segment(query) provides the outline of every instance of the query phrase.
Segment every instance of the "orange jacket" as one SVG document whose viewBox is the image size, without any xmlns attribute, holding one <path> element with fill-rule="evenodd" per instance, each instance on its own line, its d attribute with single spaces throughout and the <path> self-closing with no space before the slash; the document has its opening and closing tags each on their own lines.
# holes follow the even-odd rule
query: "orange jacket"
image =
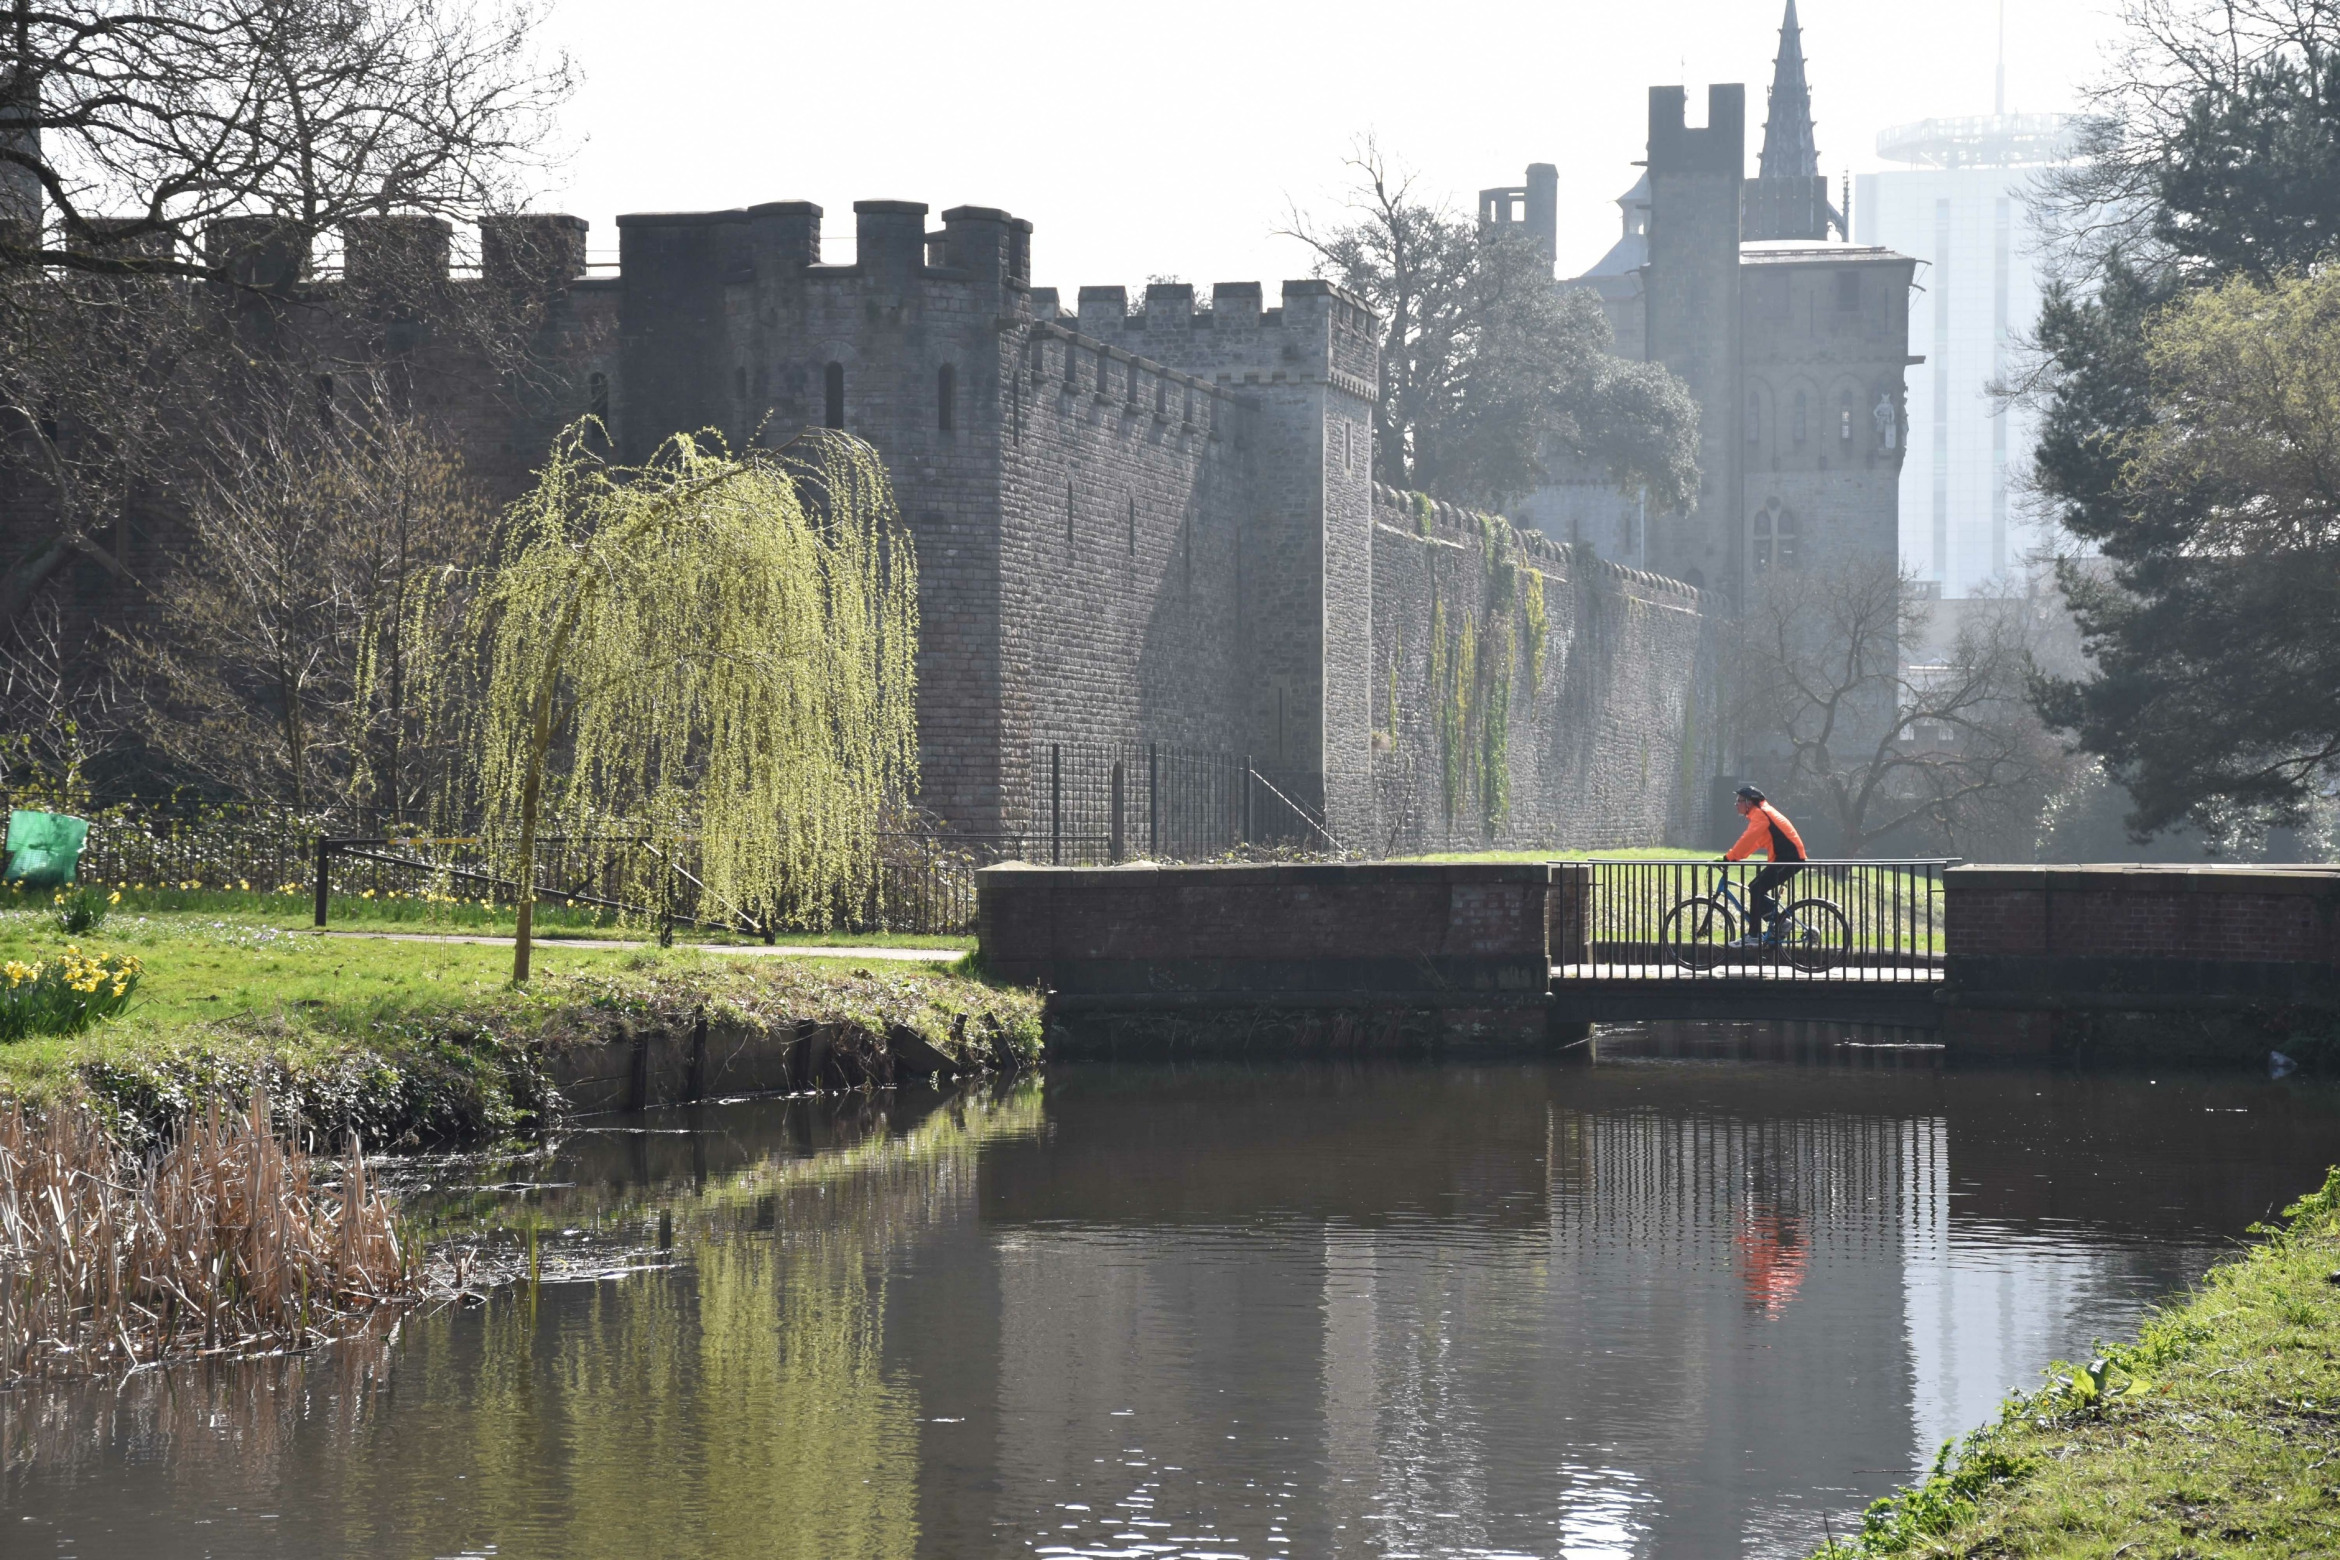
<svg viewBox="0 0 2340 1560">
<path fill-rule="evenodd" d="M 1806 852 L 1800 836 L 1788 819 L 1768 802 L 1756 803 L 1747 817 L 1746 830 L 1726 854 L 1725 861 L 1743 861 L 1758 851 L 1767 851 L 1771 862 L 1806 860 Z"/>
</svg>

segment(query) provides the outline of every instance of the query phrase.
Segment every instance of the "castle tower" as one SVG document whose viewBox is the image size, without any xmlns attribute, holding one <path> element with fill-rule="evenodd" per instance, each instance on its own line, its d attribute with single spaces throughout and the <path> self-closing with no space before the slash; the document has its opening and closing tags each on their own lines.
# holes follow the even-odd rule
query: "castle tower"
<svg viewBox="0 0 2340 1560">
<path fill-rule="evenodd" d="M 1649 95 L 1647 260 L 1644 275 L 1646 356 L 1681 378 L 1701 411 L 1698 447 L 1702 483 L 1689 513 L 1648 518 L 1646 567 L 1697 586 L 1733 591 L 1739 576 L 1737 508 L 1741 446 L 1739 426 L 1741 333 L 1740 284 L 1741 197 L 1743 184 L 1745 88 L 1737 83 L 1709 86 L 1706 126 L 1688 129 L 1684 87 L 1652 87 Z"/>
<path fill-rule="evenodd" d="M 1757 177 L 1747 182 L 1743 236 L 1750 240 L 1825 241 L 1832 226 L 1842 233 L 1844 222 L 1828 201 L 1826 179 L 1820 172 L 1800 30 L 1794 0 L 1787 0 L 1769 96 Z"/>
</svg>

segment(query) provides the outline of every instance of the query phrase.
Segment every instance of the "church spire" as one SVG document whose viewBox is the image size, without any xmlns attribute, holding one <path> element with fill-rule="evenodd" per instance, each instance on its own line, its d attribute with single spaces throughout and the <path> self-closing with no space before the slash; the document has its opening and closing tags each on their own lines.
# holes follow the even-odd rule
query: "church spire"
<svg viewBox="0 0 2340 1560">
<path fill-rule="evenodd" d="M 1769 90 L 1768 111 L 1758 170 L 1758 178 L 1814 178 L 1820 173 L 1795 0 L 1786 0 L 1773 82 Z"/>
</svg>

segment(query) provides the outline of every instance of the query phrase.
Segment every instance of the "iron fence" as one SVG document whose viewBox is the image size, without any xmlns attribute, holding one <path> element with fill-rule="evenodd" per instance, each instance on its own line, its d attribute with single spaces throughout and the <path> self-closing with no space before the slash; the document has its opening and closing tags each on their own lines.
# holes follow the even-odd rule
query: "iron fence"
<svg viewBox="0 0 2340 1560">
<path fill-rule="evenodd" d="M 1561 979 L 1737 978 L 1868 981 L 1930 981 L 1940 978 L 1943 950 L 1943 860 L 1816 860 L 1792 865 L 1792 873 L 1770 889 L 1768 914 L 1759 914 L 1755 880 L 1766 862 L 1628 861 L 1582 862 L 1582 909 L 1565 914 L 1554 953 Z"/>
<path fill-rule="evenodd" d="M 977 919 L 975 874 L 982 866 L 1025 857 L 1024 837 L 889 833 L 880 836 L 877 867 L 866 893 L 838 897 L 824 918 L 753 921 L 712 900 L 699 879 L 694 841 L 672 855 L 657 852 L 646 835 L 553 836 L 536 842 L 534 890 L 537 901 L 600 911 L 672 930 L 681 927 L 761 933 L 769 942 L 790 931 L 824 930 L 970 936 Z M 490 860 L 476 837 L 320 836 L 315 842 L 311 890 L 315 925 L 328 926 L 333 898 L 355 892 L 377 897 L 392 891 L 410 898 L 441 894 L 507 905 L 516 901 L 520 884 Z M 645 903 L 640 888 L 655 884 L 654 903 Z"/>
<path fill-rule="evenodd" d="M 1185 861 L 1214 859 L 1247 849 L 1336 854 L 1340 848 L 1321 815 L 1298 796 L 1299 786 L 1247 755 L 1150 743 L 1043 743 L 1036 748 L 1032 770 L 1035 798 L 1031 859 L 1059 865 L 1086 865 L 1139 859 Z"/>
</svg>

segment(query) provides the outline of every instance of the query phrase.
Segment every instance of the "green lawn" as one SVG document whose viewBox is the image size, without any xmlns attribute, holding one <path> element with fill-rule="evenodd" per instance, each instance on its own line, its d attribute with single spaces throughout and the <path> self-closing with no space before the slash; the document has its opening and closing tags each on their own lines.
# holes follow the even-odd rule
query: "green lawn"
<svg viewBox="0 0 2340 1560">
<path fill-rule="evenodd" d="M 314 928 L 314 901 L 307 886 L 230 888 L 91 884 L 123 895 L 115 914 L 125 920 L 139 916 L 203 916 L 240 926 L 302 930 Z M 516 922 L 512 907 L 393 893 L 333 894 L 328 904 L 328 925 L 332 930 L 408 932 L 511 936 Z M 655 941 L 657 928 L 625 921 L 613 913 L 541 903 L 534 914 L 535 936 L 548 942 L 575 938 Z M 975 946 L 973 937 L 889 933 L 787 932 L 777 940 L 790 945 L 917 947 L 966 950 Z M 10 911 L 44 912 L 58 891 L 0 884 L 0 918 Z M 677 924 L 677 940 L 722 945 L 753 945 L 762 939 L 725 930 Z"/>
<path fill-rule="evenodd" d="M 258 1083 L 299 1093 L 303 1108 L 366 1122 L 369 1141 L 507 1128 L 527 1115 L 531 1047 L 595 1034 L 608 1014 L 653 1011 L 664 1022 L 701 1004 L 730 1003 L 766 1022 L 839 1021 L 879 1033 L 901 1022 L 942 1043 L 959 1013 L 994 1013 L 1029 1053 L 1038 1050 L 1038 997 L 994 987 L 948 966 L 842 958 L 747 957 L 689 949 L 540 947 L 528 990 L 511 989 L 509 946 L 323 936 L 257 916 L 193 911 L 113 914 L 99 930 L 67 938 L 44 907 L 0 909 L 0 961 L 48 959 L 74 944 L 85 952 L 134 954 L 145 967 L 129 1012 L 78 1036 L 33 1038 L 0 1046 L 0 1097 L 41 1101 L 66 1088 L 96 1089 L 152 1125 L 207 1091 L 235 1094 Z"/>
</svg>

